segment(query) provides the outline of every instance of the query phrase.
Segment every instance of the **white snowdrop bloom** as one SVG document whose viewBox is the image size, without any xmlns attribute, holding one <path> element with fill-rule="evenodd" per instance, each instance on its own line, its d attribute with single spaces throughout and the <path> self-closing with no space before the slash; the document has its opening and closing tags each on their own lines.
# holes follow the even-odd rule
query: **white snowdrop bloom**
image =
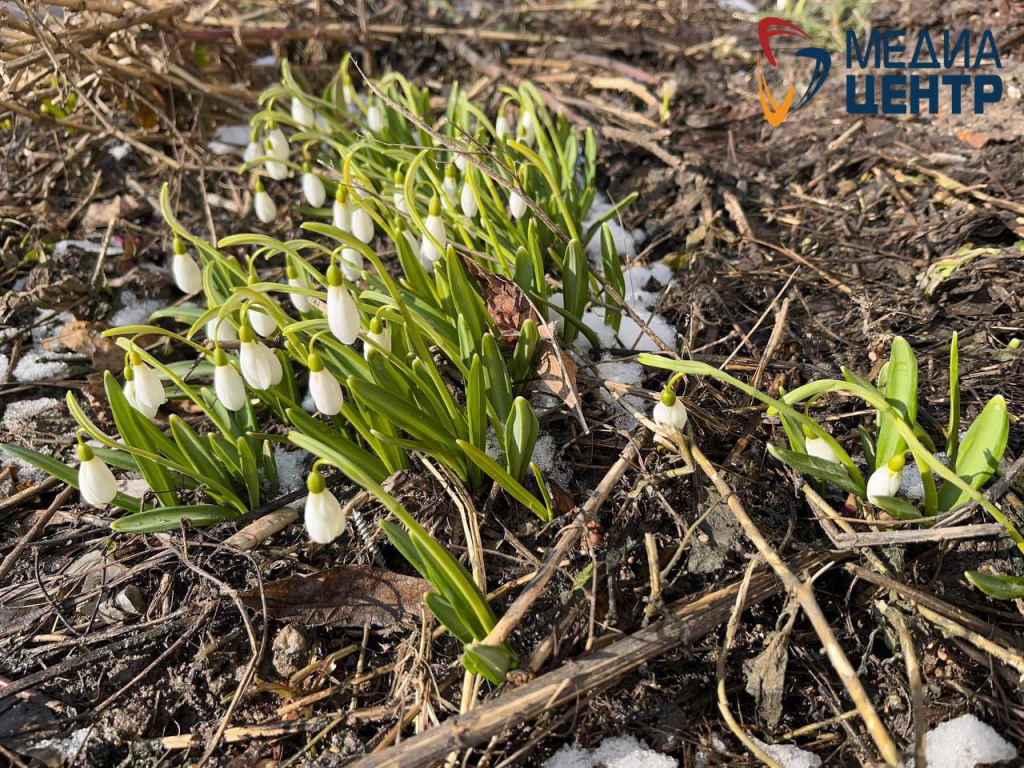
<svg viewBox="0 0 1024 768">
<path fill-rule="evenodd" d="M 102 506 L 111 502 L 118 492 L 118 484 L 109 467 L 95 455 L 94 451 L 87 445 L 79 444 L 77 451 L 80 462 L 78 470 L 78 484 L 82 499 L 87 503 L 94 506 Z"/>
<path fill-rule="evenodd" d="M 286 164 L 278 159 L 271 159 L 264 162 L 265 167 L 269 176 L 274 180 L 279 181 L 288 177 L 288 168 Z M 277 158 L 269 138 L 265 142 L 265 147 L 264 154 L 273 158 Z"/>
<path fill-rule="evenodd" d="M 458 186 L 454 166 L 449 165 L 446 170 L 444 178 L 442 182 L 442 190 L 443 194 L 442 199 L 443 204 L 446 210 L 452 210 L 456 200 L 458 199 Z"/>
<path fill-rule="evenodd" d="M 455 155 L 454 163 L 459 172 L 464 174 L 469 164 L 465 153 L 460 152 Z"/>
<path fill-rule="evenodd" d="M 350 248 L 343 248 L 340 255 L 342 273 L 346 279 L 354 282 L 360 279 L 365 261 L 362 252 L 356 249 Z"/>
<path fill-rule="evenodd" d="M 126 380 L 123 389 L 124 395 L 130 406 L 144 415 L 147 419 L 153 419 L 157 414 L 159 408 L 153 408 L 144 405 L 139 402 L 136 395 L 134 382 L 130 366 L 125 369 Z"/>
<path fill-rule="evenodd" d="M 250 304 L 246 311 L 246 319 L 259 336 L 268 337 L 274 333 L 277 329 L 277 323 L 272 316 L 257 306 Z"/>
<path fill-rule="evenodd" d="M 902 477 L 905 460 L 904 455 L 895 455 L 885 464 L 874 471 L 868 479 L 866 491 L 869 501 L 876 503 L 875 498 L 894 496 L 898 492 L 902 482 Z"/>
<path fill-rule="evenodd" d="M 247 164 L 252 162 L 256 158 L 263 155 L 263 144 L 254 136 L 247 145 L 243 153 L 243 163 Z"/>
<path fill-rule="evenodd" d="M 464 215 L 471 219 L 475 217 L 479 211 L 479 206 L 470 184 L 467 179 L 463 184 L 460 197 L 460 206 Z"/>
<path fill-rule="evenodd" d="M 303 128 L 310 129 L 316 127 L 316 114 L 312 107 L 297 98 L 293 97 L 291 101 L 291 118 Z"/>
<path fill-rule="evenodd" d="M 440 260 L 443 255 L 447 242 L 446 232 L 444 222 L 441 216 L 441 206 L 439 198 L 435 195 L 430 202 L 429 213 L 424 225 L 426 230 L 434 239 L 425 236 L 421 242 L 420 255 L 421 262 L 428 261 L 435 263 Z M 433 240 L 437 241 L 436 245 Z"/>
<path fill-rule="evenodd" d="M 807 455 L 837 464 L 841 463 L 840 462 L 835 452 L 829 443 L 825 439 L 814 434 L 807 426 L 803 428 L 805 439 L 805 451 Z"/>
<path fill-rule="evenodd" d="M 277 212 L 277 208 L 275 203 L 271 196 L 266 192 L 261 181 L 257 180 L 256 185 L 254 199 L 254 210 L 257 217 L 263 224 L 270 224 L 276 220 Z"/>
<path fill-rule="evenodd" d="M 286 267 L 287 281 L 289 286 L 297 288 L 308 288 L 307 282 L 303 273 L 298 270 L 289 262 Z M 290 292 L 288 295 L 291 303 L 297 312 L 304 313 L 311 311 L 312 307 L 307 297 L 303 294 Z"/>
<path fill-rule="evenodd" d="M 684 405 L 670 388 L 666 387 L 663 391 L 660 400 L 653 409 L 652 418 L 656 425 L 660 427 L 682 430 L 687 422 L 688 415 Z"/>
<path fill-rule="evenodd" d="M 214 387 L 217 398 L 227 409 L 234 412 L 239 410 L 245 405 L 247 398 L 243 379 L 234 366 L 229 363 L 228 356 L 218 346 L 214 353 L 215 370 L 214 375 Z"/>
<path fill-rule="evenodd" d="M 390 336 L 384 323 L 380 317 L 375 316 L 371 321 L 369 327 L 366 337 L 370 343 L 364 346 L 364 357 L 367 356 L 371 348 L 379 348 L 379 351 L 390 352 L 392 348 Z"/>
<path fill-rule="evenodd" d="M 146 410 L 154 412 L 167 401 L 163 385 L 157 373 L 140 359 L 134 352 L 131 357 L 132 377 L 136 402 Z"/>
<path fill-rule="evenodd" d="M 509 135 L 510 131 L 509 123 L 508 122 L 504 115 L 499 115 L 495 122 L 495 130 L 496 136 L 499 141 L 503 141 Z"/>
<path fill-rule="evenodd" d="M 395 189 L 392 194 L 392 198 L 395 208 L 400 212 L 404 214 L 408 214 L 408 204 L 405 196 L 404 185 L 405 179 L 403 170 L 399 169 L 395 171 L 393 178 Z"/>
<path fill-rule="evenodd" d="M 526 212 L 528 208 L 525 199 L 517 192 L 512 192 L 509 198 L 509 206 L 510 212 L 514 220 L 519 220 Z"/>
<path fill-rule="evenodd" d="M 374 103 L 368 107 L 366 119 L 369 129 L 374 133 L 380 133 L 384 126 L 384 121 L 382 113 L 378 105 Z"/>
<path fill-rule="evenodd" d="M 206 322 L 205 331 L 208 339 L 220 342 L 230 342 L 238 340 L 237 329 L 226 319 L 219 319 L 215 316 Z"/>
<path fill-rule="evenodd" d="M 321 474 L 315 469 L 310 474 L 307 481 L 308 494 L 305 506 L 304 522 L 311 540 L 321 544 L 328 544 L 340 535 L 344 530 L 347 522 L 344 511 L 336 497 L 326 489 L 326 484 Z"/>
<path fill-rule="evenodd" d="M 351 233 L 358 239 L 365 244 L 369 244 L 373 239 L 374 235 L 374 223 L 371 214 L 364 208 L 360 206 L 356 206 L 352 213 L 351 224 Z"/>
<path fill-rule="evenodd" d="M 183 244 L 179 238 L 175 237 L 173 246 L 172 271 L 176 286 L 185 294 L 194 294 L 203 290 L 203 278 L 201 268 L 191 256 L 187 253 Z"/>
<path fill-rule="evenodd" d="M 351 108 L 356 102 L 356 95 L 350 80 L 344 80 L 342 88 L 342 96 L 344 103 Z"/>
<path fill-rule="evenodd" d="M 283 375 L 284 369 L 279 357 L 274 350 L 267 349 L 270 353 L 268 359 L 271 371 L 271 384 L 277 386 L 283 379 Z"/>
<path fill-rule="evenodd" d="M 536 136 L 536 128 L 533 116 L 530 111 L 522 111 L 519 126 L 519 132 L 524 144 L 533 146 Z"/>
<path fill-rule="evenodd" d="M 333 225 L 337 228 L 345 232 L 351 232 L 352 224 L 352 212 L 350 203 L 348 201 L 348 190 L 344 187 L 339 185 L 336 192 L 332 215 L 333 219 Z"/>
<path fill-rule="evenodd" d="M 327 271 L 328 286 L 327 297 L 327 319 L 330 330 L 339 341 L 347 345 L 353 344 L 358 337 L 360 326 L 360 319 L 358 309 L 354 299 L 343 283 L 341 270 L 333 264 Z"/>
<path fill-rule="evenodd" d="M 271 350 L 254 336 L 252 330 L 243 325 L 239 332 L 240 349 L 239 360 L 242 375 L 246 383 L 255 390 L 264 391 L 273 385 L 276 358 Z M 280 366 L 279 360 L 276 365 Z"/>
<path fill-rule="evenodd" d="M 312 172 L 311 164 L 305 163 L 303 169 L 301 189 L 306 200 L 312 207 L 319 208 L 323 206 L 326 200 L 326 191 L 323 183 L 319 176 Z"/>
<path fill-rule="evenodd" d="M 281 128 L 274 126 L 268 132 L 269 154 L 278 160 L 284 161 L 288 159 L 290 152 L 289 144 L 286 136 Z"/>
<path fill-rule="evenodd" d="M 340 413 L 344 402 L 341 386 L 335 376 L 325 368 L 322 358 L 317 353 L 311 353 L 307 362 L 309 369 L 309 392 L 317 410 L 325 415 L 332 416 Z"/>
</svg>

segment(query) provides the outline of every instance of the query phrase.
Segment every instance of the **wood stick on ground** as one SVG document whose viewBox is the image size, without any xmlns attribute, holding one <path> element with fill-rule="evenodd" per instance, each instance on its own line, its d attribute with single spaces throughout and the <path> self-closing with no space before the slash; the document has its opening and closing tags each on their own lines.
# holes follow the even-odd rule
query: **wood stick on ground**
<svg viewBox="0 0 1024 768">
<path fill-rule="evenodd" d="M 876 546 L 902 546 L 913 543 L 929 542 L 934 543 L 942 541 L 989 537 L 1002 535 L 1006 529 L 1001 523 L 992 523 L 941 528 L 844 533 L 838 533 L 833 540 L 837 548 L 848 549 Z"/>
<path fill-rule="evenodd" d="M 586 530 L 587 524 L 608 497 L 616 484 L 636 456 L 638 450 L 636 442 L 631 439 L 618 460 L 612 466 L 571 524 L 561 532 L 559 539 L 530 583 L 508 608 L 484 641 L 487 644 L 498 645 L 505 641 L 519 621 L 523 618 L 543 592 L 559 565 Z"/>
<path fill-rule="evenodd" d="M 75 489 L 70 486 L 61 491 L 51 504 L 38 518 L 32 526 L 21 538 L 15 547 L 4 559 L 0 566 L 0 583 L 8 576 L 25 550 L 42 532 L 51 519 L 71 496 Z"/>
<path fill-rule="evenodd" d="M 826 654 L 858 710 L 873 740 L 886 763 L 891 766 L 902 765 L 902 757 L 891 736 L 881 720 L 856 672 L 839 643 L 814 595 L 812 580 L 800 580 L 768 542 L 749 516 L 735 493 L 713 465 L 694 443 L 689 447 L 696 462 L 713 483 L 746 533 L 786 587 L 798 600 L 801 607 L 819 636 Z"/>
<path fill-rule="evenodd" d="M 627 673 L 682 644 L 692 644 L 727 621 L 741 585 L 737 582 L 698 598 L 690 597 L 670 605 L 665 618 L 634 634 L 614 642 L 581 659 L 571 661 L 519 688 L 505 693 L 463 715 L 450 719 L 379 754 L 369 756 L 355 764 L 356 768 L 424 768 L 444 759 L 451 751 L 476 746 L 505 731 L 533 720 L 550 711 L 575 702 L 614 683 Z M 782 591 L 779 580 L 763 569 L 751 579 L 748 593 L 749 605 L 757 604 Z M 829 561 L 824 554 L 801 554 L 792 565 L 799 570 L 817 568 Z"/>
</svg>

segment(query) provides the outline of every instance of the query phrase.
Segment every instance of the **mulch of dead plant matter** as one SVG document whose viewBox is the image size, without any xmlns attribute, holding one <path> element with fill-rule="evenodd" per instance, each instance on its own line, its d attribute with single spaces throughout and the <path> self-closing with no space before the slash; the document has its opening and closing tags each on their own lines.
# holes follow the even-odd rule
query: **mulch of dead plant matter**
<svg viewBox="0 0 1024 768">
<path fill-rule="evenodd" d="M 755 764 L 718 711 L 718 680 L 736 721 L 763 742 L 795 743 L 833 765 L 873 764 L 879 753 L 810 622 L 763 566 L 750 577 L 747 610 L 733 616 L 739 585 L 757 551 L 731 502 L 736 502 L 799 579 L 813 571 L 817 603 L 890 734 L 911 755 L 916 729 L 969 711 L 1024 747 L 1024 617 L 1021 604 L 985 600 L 961 575 L 969 567 L 1023 573 L 1002 537 L 839 549 L 818 522 L 796 476 L 769 457 L 764 445 L 780 431 L 740 393 L 692 378 L 684 388 L 696 445 L 708 464 L 659 448 L 641 426 L 623 429 L 592 372 L 579 371 L 587 431 L 568 413 L 544 419 L 560 455 L 559 519 L 544 529 L 516 513 L 481 518 L 497 614 L 522 599 L 536 573 L 552 576 L 510 636 L 524 667 L 460 718 L 460 648 L 422 616 L 422 584 L 379 534 L 372 548 L 353 533 L 327 549 L 309 544 L 299 523 L 245 547 L 234 523 L 149 536 L 114 534 L 109 516 L 26 467 L 0 461 L 0 752 L 13 764 L 155 765 L 422 764 L 453 754 L 465 764 L 534 765 L 570 742 L 593 748 L 608 736 L 632 733 L 686 765 Z M 967 420 L 999 392 L 1012 414 L 1008 466 L 1024 453 L 1024 250 L 1023 14 L 1005 2 L 877 3 L 866 10 L 875 26 L 998 28 L 1005 79 L 1014 86 L 1004 108 L 985 114 L 904 119 L 838 114 L 841 78 L 828 82 L 814 102 L 774 132 L 762 120 L 753 71 L 757 48 L 755 20 L 708 3 L 466 4 L 205 3 L 60 0 L 39 6 L 19 0 L 0 11 L 0 439 L 71 459 L 74 423 L 63 407 L 65 391 L 76 391 L 102 429 L 114 429 L 102 399 L 102 373 L 124 362 L 101 332 L 178 301 L 169 272 L 170 241 L 155 198 L 167 180 L 186 226 L 212 237 L 254 227 L 250 188 L 235 172 L 242 151 L 216 129 L 245 123 L 284 57 L 311 83 L 326 83 L 347 51 L 373 76 L 393 68 L 442 94 L 454 80 L 495 109 L 501 84 L 532 80 L 553 108 L 599 137 L 602 184 L 611 200 L 641 192 L 622 224 L 646 232 L 641 259 L 672 264 L 676 276 L 657 309 L 675 324 L 681 351 L 776 393 L 848 367 L 875 376 L 896 334 L 909 340 L 920 359 L 922 423 L 943 423 L 948 405 L 947 346 L 957 330 Z M 445 484 L 421 466 L 390 485 L 430 531 L 463 555 L 458 504 Z M 856 430 L 848 402 L 822 403 L 838 438 Z M 1011 475 L 1000 487 L 1005 514 L 1024 518 L 1021 485 Z M 363 524 L 372 530 L 384 511 L 360 499 Z M 72 93 L 78 105 L 65 118 L 42 104 L 66 105 Z M 643 385 L 656 392 L 665 378 L 652 370 Z M 890 564 L 890 577 L 871 569 L 871 556 Z M 335 491 L 349 500 L 357 493 L 339 477 Z M 273 228 L 286 237 L 296 222 L 283 217 Z"/>
</svg>

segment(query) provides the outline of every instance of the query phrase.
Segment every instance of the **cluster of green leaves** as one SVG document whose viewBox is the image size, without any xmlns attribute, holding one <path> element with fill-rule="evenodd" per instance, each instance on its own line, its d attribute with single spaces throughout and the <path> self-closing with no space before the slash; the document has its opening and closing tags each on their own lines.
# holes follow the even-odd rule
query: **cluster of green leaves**
<svg viewBox="0 0 1024 768">
<path fill-rule="evenodd" d="M 992 397 L 961 440 L 958 339 L 954 333 L 950 355 L 950 410 L 945 436 L 945 450 L 949 466 L 937 455 L 936 445 L 917 419 L 918 362 L 909 344 L 899 336 L 893 341 L 889 358 L 873 384 L 844 367 L 844 380 L 818 379 L 774 399 L 718 369 L 696 361 L 676 361 L 649 354 L 640 355 L 641 363 L 686 374 L 706 376 L 726 382 L 762 403 L 779 417 L 790 447 L 768 445 L 773 456 L 814 480 L 835 486 L 867 502 L 867 482 L 847 451 L 808 413 L 814 400 L 828 394 L 854 396 L 877 412 L 873 432 L 867 425 L 859 428 L 861 450 L 868 467 L 878 472 L 894 457 L 909 453 L 919 469 L 925 491 L 922 508 L 897 496 L 872 496 L 871 502 L 897 518 L 933 524 L 938 516 L 975 501 L 1006 528 L 1007 533 L 1024 553 L 1024 538 L 1002 512 L 978 491 L 996 472 L 1008 442 L 1009 422 L 1006 404 L 1001 396 Z M 967 577 L 986 593 L 997 597 L 1024 596 L 1024 581 L 1014 576 L 968 572 Z M 837 460 L 833 461 L 810 455 L 805 448 L 808 435 L 825 442 Z"/>
</svg>

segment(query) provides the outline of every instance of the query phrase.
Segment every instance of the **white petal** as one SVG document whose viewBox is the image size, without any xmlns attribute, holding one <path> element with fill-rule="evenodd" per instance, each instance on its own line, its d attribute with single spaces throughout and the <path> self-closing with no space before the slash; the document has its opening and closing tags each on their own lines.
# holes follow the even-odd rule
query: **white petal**
<svg viewBox="0 0 1024 768">
<path fill-rule="evenodd" d="M 316 124 L 316 116 L 313 109 L 299 99 L 293 97 L 291 103 L 291 116 L 302 128 L 314 128 Z"/>
<path fill-rule="evenodd" d="M 369 244 L 372 240 L 374 236 L 374 223 L 371 215 L 364 209 L 360 207 L 355 210 L 352 215 L 352 234 L 365 244 Z"/>
<path fill-rule="evenodd" d="M 425 224 L 426 231 L 430 233 L 439 243 L 442 254 L 447 244 L 446 230 L 443 219 L 439 216 L 428 215 Z"/>
<path fill-rule="evenodd" d="M 269 132 L 268 136 L 271 146 L 271 155 L 279 160 L 286 160 L 289 156 L 289 146 L 287 138 L 284 133 L 280 128 L 275 128 Z"/>
<path fill-rule="evenodd" d="M 305 509 L 305 522 L 310 538 L 315 542 L 323 544 L 329 543 L 344 531 L 346 523 L 344 512 L 336 497 L 325 489 L 319 493 L 311 493 L 307 498 Z"/>
<path fill-rule="evenodd" d="M 498 139 L 504 139 L 509 133 L 509 125 L 507 119 L 503 116 L 499 116 L 495 122 L 495 131 Z"/>
<path fill-rule="evenodd" d="M 333 225 L 344 232 L 350 232 L 352 227 L 352 214 L 350 204 L 344 203 L 335 200 L 333 208 Z"/>
<path fill-rule="evenodd" d="M 272 160 L 266 162 L 265 166 L 269 176 L 273 179 L 277 181 L 283 180 L 287 178 L 289 174 L 289 167 L 282 162 Z"/>
<path fill-rule="evenodd" d="M 455 179 L 449 176 L 445 176 L 442 185 L 442 190 L 444 194 L 442 196 L 442 201 L 446 209 L 451 210 L 458 193 L 457 185 Z"/>
<path fill-rule="evenodd" d="M 283 378 L 283 366 L 278 355 L 270 348 L 266 348 L 266 357 L 271 373 L 271 385 L 276 385 L 280 384 Z"/>
<path fill-rule="evenodd" d="M 203 290 L 202 270 L 194 259 L 188 253 L 175 253 L 172 259 L 172 271 L 176 285 L 184 294 L 194 294 Z"/>
<path fill-rule="evenodd" d="M 318 411 L 326 415 L 335 415 L 339 413 L 343 405 L 343 394 L 339 382 L 326 368 L 319 371 L 310 373 L 309 386 L 311 395 Z"/>
<path fill-rule="evenodd" d="M 326 191 L 323 182 L 317 174 L 311 172 L 303 174 L 302 181 L 302 188 L 304 196 L 309 205 L 319 208 L 323 206 L 326 199 Z"/>
<path fill-rule="evenodd" d="M 343 285 L 329 287 L 327 306 L 328 322 L 330 329 L 338 340 L 347 345 L 353 344 L 358 337 L 360 326 L 360 320 L 357 305 L 348 290 Z"/>
<path fill-rule="evenodd" d="M 367 124 L 371 131 L 378 134 L 383 128 L 383 116 L 379 107 L 375 103 L 368 108 L 367 115 Z"/>
<path fill-rule="evenodd" d="M 477 214 L 479 209 L 477 201 L 472 189 L 468 183 L 464 183 L 461 193 L 460 201 L 460 205 L 463 212 L 468 218 L 474 218 Z"/>
<path fill-rule="evenodd" d="M 277 213 L 277 208 L 275 202 L 265 190 L 256 192 L 254 199 L 254 208 L 257 218 L 262 222 L 266 224 L 272 223 L 276 219 Z"/>
<path fill-rule="evenodd" d="M 312 308 L 306 296 L 302 294 L 294 293 L 289 293 L 289 299 L 296 310 L 301 313 L 309 312 Z M 288 278 L 288 284 L 293 287 L 307 288 L 305 281 L 300 277 Z"/>
<path fill-rule="evenodd" d="M 272 316 L 254 307 L 249 307 L 246 312 L 246 317 L 255 332 L 261 336 L 267 337 L 273 334 L 277 328 L 277 323 Z"/>
<path fill-rule="evenodd" d="M 393 195 L 393 202 L 397 210 L 402 213 L 408 213 L 408 207 L 404 193 L 400 192 L 395 192 Z"/>
<path fill-rule="evenodd" d="M 390 336 L 386 328 L 378 334 L 371 332 L 367 332 L 367 339 L 375 344 L 381 351 L 390 352 L 392 348 Z M 367 344 L 366 351 L 371 347 Z"/>
<path fill-rule="evenodd" d="M 805 444 L 806 453 L 810 456 L 834 463 L 840 463 L 836 454 L 832 448 L 823 438 L 817 437 L 805 437 Z"/>
<path fill-rule="evenodd" d="M 239 359 L 242 375 L 249 386 L 256 390 L 264 390 L 272 386 L 272 378 L 273 372 L 272 365 L 266 355 L 269 349 L 259 341 L 241 343 Z"/>
<path fill-rule="evenodd" d="M 243 163 L 251 163 L 256 158 L 264 155 L 262 143 L 255 141 L 250 141 L 243 153 Z"/>
<path fill-rule="evenodd" d="M 509 201 L 510 210 L 512 217 L 516 220 L 520 219 L 527 211 L 527 205 L 525 199 L 519 194 L 517 192 L 513 192 L 510 196 Z"/>
<path fill-rule="evenodd" d="M 148 365 L 143 363 L 133 366 L 133 380 L 135 396 L 138 403 L 148 409 L 155 410 L 166 402 L 166 396 L 163 385 L 158 376 Z"/>
<path fill-rule="evenodd" d="M 230 411 L 238 411 L 244 406 L 247 398 L 243 380 L 237 370 L 230 364 L 216 366 L 214 374 L 214 383 L 215 391 L 219 401 Z"/>
<path fill-rule="evenodd" d="M 461 173 L 465 173 L 466 169 L 468 166 L 468 162 L 467 158 L 465 154 L 460 152 L 455 156 L 454 163 L 456 167 Z"/>
<path fill-rule="evenodd" d="M 655 423 L 660 426 L 682 430 L 687 421 L 687 412 L 681 400 L 677 399 L 672 406 L 668 406 L 659 401 L 655 406 L 652 416 Z"/>
<path fill-rule="evenodd" d="M 206 323 L 206 335 L 208 339 L 222 342 L 237 341 L 238 337 L 237 331 L 233 325 L 226 319 L 218 321 L 217 317 L 213 317 Z"/>
<path fill-rule="evenodd" d="M 872 473 L 868 480 L 866 491 L 869 500 L 873 501 L 876 497 L 893 496 L 898 492 L 902 481 L 902 471 L 896 472 L 890 469 L 888 465 L 884 464 Z"/>
<path fill-rule="evenodd" d="M 108 466 L 95 456 L 93 458 L 80 464 L 78 474 L 79 487 L 83 500 L 94 506 L 102 506 L 111 502 L 119 490 L 117 482 Z"/>
</svg>

